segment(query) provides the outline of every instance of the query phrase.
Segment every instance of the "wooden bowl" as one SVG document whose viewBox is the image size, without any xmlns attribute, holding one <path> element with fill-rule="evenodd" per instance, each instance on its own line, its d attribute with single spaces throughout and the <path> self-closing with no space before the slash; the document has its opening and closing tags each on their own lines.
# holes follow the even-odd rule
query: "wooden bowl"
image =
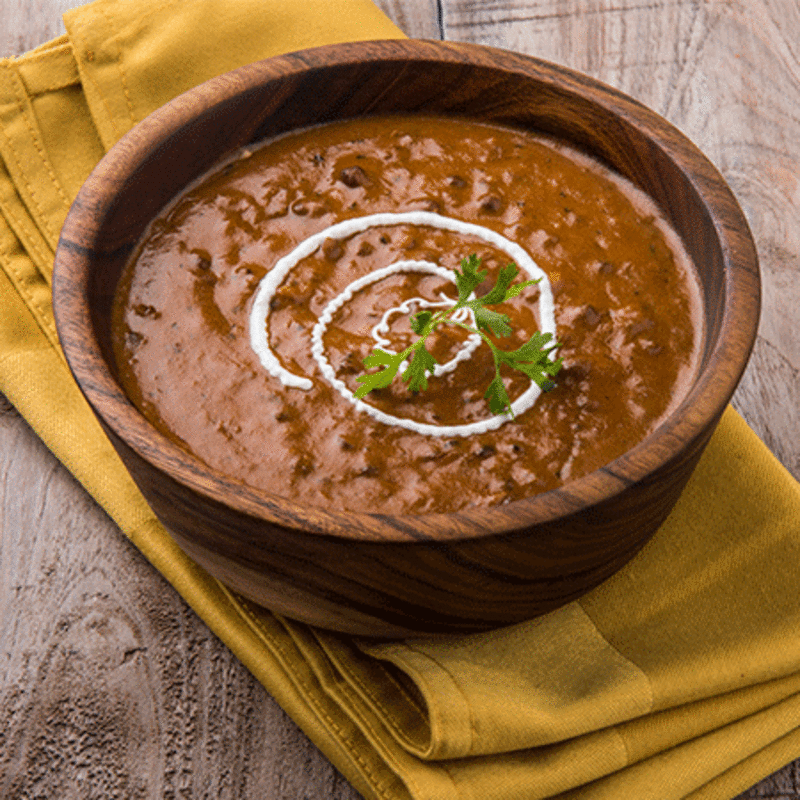
<svg viewBox="0 0 800 800">
<path fill-rule="evenodd" d="M 643 546 L 672 509 L 733 392 L 752 348 L 757 325 L 760 289 L 755 247 L 742 212 L 720 174 L 684 136 L 649 109 L 586 76 L 525 56 L 473 45 L 412 41 L 383 41 L 326 47 L 273 58 L 224 74 L 178 97 L 143 121 L 108 153 L 81 189 L 64 226 L 55 261 L 54 305 L 61 342 L 74 375 L 128 469 L 160 520 L 192 558 L 238 593 L 281 614 L 327 628 L 358 634 L 389 637 L 479 630 L 532 618 L 578 597 L 618 570 Z M 110 339 L 110 310 L 120 271 L 146 225 L 174 195 L 230 151 L 279 132 L 337 118 L 399 111 L 450 114 L 538 130 L 559 137 L 596 156 L 648 193 L 679 232 L 700 273 L 707 334 L 699 375 L 681 406 L 643 442 L 601 469 L 544 494 L 505 505 L 444 514 L 394 516 L 331 512 L 258 491 L 211 469 L 157 432 L 131 404 L 117 383 Z"/>
</svg>

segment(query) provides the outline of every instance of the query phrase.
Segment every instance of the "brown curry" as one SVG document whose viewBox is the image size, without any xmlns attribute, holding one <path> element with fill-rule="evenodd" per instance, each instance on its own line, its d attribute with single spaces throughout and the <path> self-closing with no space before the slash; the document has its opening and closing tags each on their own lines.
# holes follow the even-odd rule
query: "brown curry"
<svg viewBox="0 0 800 800">
<path fill-rule="evenodd" d="M 131 400 L 161 431 L 213 467 L 252 486 L 325 508 L 382 513 L 451 512 L 468 506 L 504 503 L 548 490 L 608 463 L 644 438 L 680 400 L 695 371 L 702 338 L 696 281 L 679 241 L 640 193 L 581 155 L 532 133 L 445 118 L 389 117 L 337 123 L 283 136 L 224 164 L 183 193 L 150 225 L 122 279 L 115 309 L 115 346 L 121 380 Z M 498 270 L 511 260 L 505 248 L 478 236 L 421 224 L 378 224 L 340 239 L 321 233 L 340 222 L 379 213 L 421 211 L 478 225 L 521 246 L 548 276 L 554 303 L 556 334 L 564 364 L 553 391 L 539 396 L 529 410 L 484 433 L 433 435 L 382 422 L 349 399 L 379 330 L 397 352 L 413 340 L 404 303 L 414 298 L 436 303 L 456 294 L 453 282 L 432 271 L 399 271 L 368 283 L 354 283 L 397 261 L 426 261 L 451 270 L 473 252 L 490 273 L 479 295 L 493 285 Z M 410 393 L 401 381 L 363 399 L 384 414 L 429 426 L 460 427 L 492 417 L 483 395 L 494 373 L 491 351 L 484 344 L 442 376 L 430 378 L 427 392 Z M 297 260 L 270 294 L 264 322 L 268 347 L 283 374 L 298 376 L 311 388 L 292 386 L 268 370 L 250 343 L 250 315 L 260 283 L 280 261 L 315 234 L 323 237 L 318 248 Z M 509 315 L 514 334 L 495 342 L 506 351 L 522 345 L 541 324 L 541 284 L 497 309 Z M 446 325 L 429 347 L 442 364 L 465 350 L 467 331 Z M 341 390 L 327 379 L 313 350 L 312 334 L 326 308 L 330 318 L 321 335 L 321 351 Z M 528 377 L 512 370 L 502 374 L 512 401 L 531 387 Z"/>
</svg>

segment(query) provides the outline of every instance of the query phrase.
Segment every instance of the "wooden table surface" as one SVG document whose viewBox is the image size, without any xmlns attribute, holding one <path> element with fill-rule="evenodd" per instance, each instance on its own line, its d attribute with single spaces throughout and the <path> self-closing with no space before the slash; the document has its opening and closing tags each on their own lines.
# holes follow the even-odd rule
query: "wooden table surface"
<svg viewBox="0 0 800 800">
<path fill-rule="evenodd" d="M 354 800 L 358 796 L 241 665 L 128 542 L 0 396 L 0 798 L 204 798 Z M 760 252 L 764 289 L 762 321 L 753 357 L 733 403 L 785 466 L 800 479 L 800 213 L 800 4 L 793 0 L 382 0 L 378 4 L 409 36 L 477 42 L 528 53 L 583 71 L 624 91 L 661 113 L 696 142 L 728 179 L 748 218 Z M 74 0 L 0 0 L 0 55 L 19 54 L 63 32 L 61 12 L 80 3 Z M 741 795 L 749 798 L 800 799 L 800 759 Z"/>
</svg>

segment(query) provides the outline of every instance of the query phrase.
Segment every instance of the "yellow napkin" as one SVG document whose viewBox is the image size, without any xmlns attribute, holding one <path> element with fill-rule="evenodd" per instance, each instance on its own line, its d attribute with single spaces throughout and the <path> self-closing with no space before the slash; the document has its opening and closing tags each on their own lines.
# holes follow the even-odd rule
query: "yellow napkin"
<svg viewBox="0 0 800 800">
<path fill-rule="evenodd" d="M 321 43 L 403 36 L 368 0 L 99 0 L 64 15 L 68 34 L 17 59 L 0 62 L 0 387 L 56 455 L 97 499 L 123 530 L 365 797 L 387 800 L 533 800 L 537 798 L 728 798 L 800 755 L 800 488 L 733 410 L 728 410 L 686 491 L 666 524 L 632 563 L 584 599 L 537 620 L 474 636 L 375 644 L 317 630 L 279 618 L 232 595 L 182 554 L 153 516 L 122 467 L 72 380 L 57 344 L 50 303 L 50 280 L 54 248 L 71 199 L 104 151 L 156 106 L 206 78 L 256 59 Z"/>
</svg>

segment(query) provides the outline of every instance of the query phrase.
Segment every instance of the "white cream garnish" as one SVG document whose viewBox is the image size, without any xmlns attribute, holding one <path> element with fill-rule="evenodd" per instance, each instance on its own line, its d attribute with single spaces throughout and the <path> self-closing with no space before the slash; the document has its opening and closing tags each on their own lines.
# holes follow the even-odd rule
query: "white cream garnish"
<svg viewBox="0 0 800 800">
<path fill-rule="evenodd" d="M 315 252 L 327 239 L 344 239 L 373 227 L 406 224 L 433 227 L 477 237 L 503 250 L 531 279 L 539 280 L 539 324 L 541 332 L 555 334 L 554 304 L 551 287 L 547 276 L 529 255 L 520 246 L 488 228 L 426 211 L 383 213 L 350 219 L 333 225 L 304 240 L 291 252 L 279 260 L 259 284 L 249 318 L 251 345 L 265 369 L 287 387 L 309 390 L 314 386 L 311 380 L 285 369 L 269 345 L 268 315 L 271 301 L 276 291 L 292 269 L 303 259 Z M 495 415 L 471 424 L 452 426 L 431 425 L 387 414 L 357 398 L 336 375 L 324 353 L 323 336 L 336 311 L 353 297 L 354 293 L 390 275 L 400 272 L 428 272 L 453 281 L 453 272 L 430 262 L 420 261 L 400 261 L 374 271 L 355 280 L 326 306 L 312 332 L 312 354 L 323 376 L 339 393 L 359 410 L 388 425 L 397 425 L 421 434 L 441 436 L 466 436 L 496 429 L 510 418 L 506 415 Z M 542 390 L 532 381 L 530 386 L 512 405 L 514 417 L 522 414 L 534 404 Z M 457 363 L 469 357 L 480 342 L 479 337 L 470 337 L 455 357 L 441 368 L 438 374 L 455 369 Z M 389 315 L 398 311 L 391 308 L 371 333 L 378 342 Z M 412 298 L 419 305 L 433 305 L 434 301 Z"/>
<path fill-rule="evenodd" d="M 374 271 L 353 282 L 339 295 L 327 305 L 312 333 L 312 354 L 327 378 L 335 384 L 335 375 L 324 356 L 322 337 L 336 310 L 352 298 L 355 292 L 390 275 L 405 272 L 427 272 L 453 282 L 453 272 L 428 261 L 404 260 Z M 398 314 L 409 315 L 413 307 L 438 308 L 452 307 L 455 301 L 441 293 L 442 301 L 430 301 L 424 298 L 415 297 L 405 300 L 398 306 L 389 309 L 384 313 L 380 322 L 372 328 L 370 333 L 377 346 L 390 353 L 397 354 L 390 347 L 390 342 L 381 335 L 388 332 L 390 318 Z M 480 334 L 471 334 L 467 339 L 467 343 L 461 347 L 454 358 L 444 364 L 437 364 L 434 368 L 434 376 L 438 377 L 454 370 L 460 362 L 468 359 L 482 342 Z M 462 308 L 450 318 L 457 322 L 469 323 L 476 328 L 475 314 L 470 308 Z M 401 373 L 406 369 L 407 362 L 403 361 L 398 369 Z M 474 292 L 469 298 L 474 299 Z"/>
</svg>

